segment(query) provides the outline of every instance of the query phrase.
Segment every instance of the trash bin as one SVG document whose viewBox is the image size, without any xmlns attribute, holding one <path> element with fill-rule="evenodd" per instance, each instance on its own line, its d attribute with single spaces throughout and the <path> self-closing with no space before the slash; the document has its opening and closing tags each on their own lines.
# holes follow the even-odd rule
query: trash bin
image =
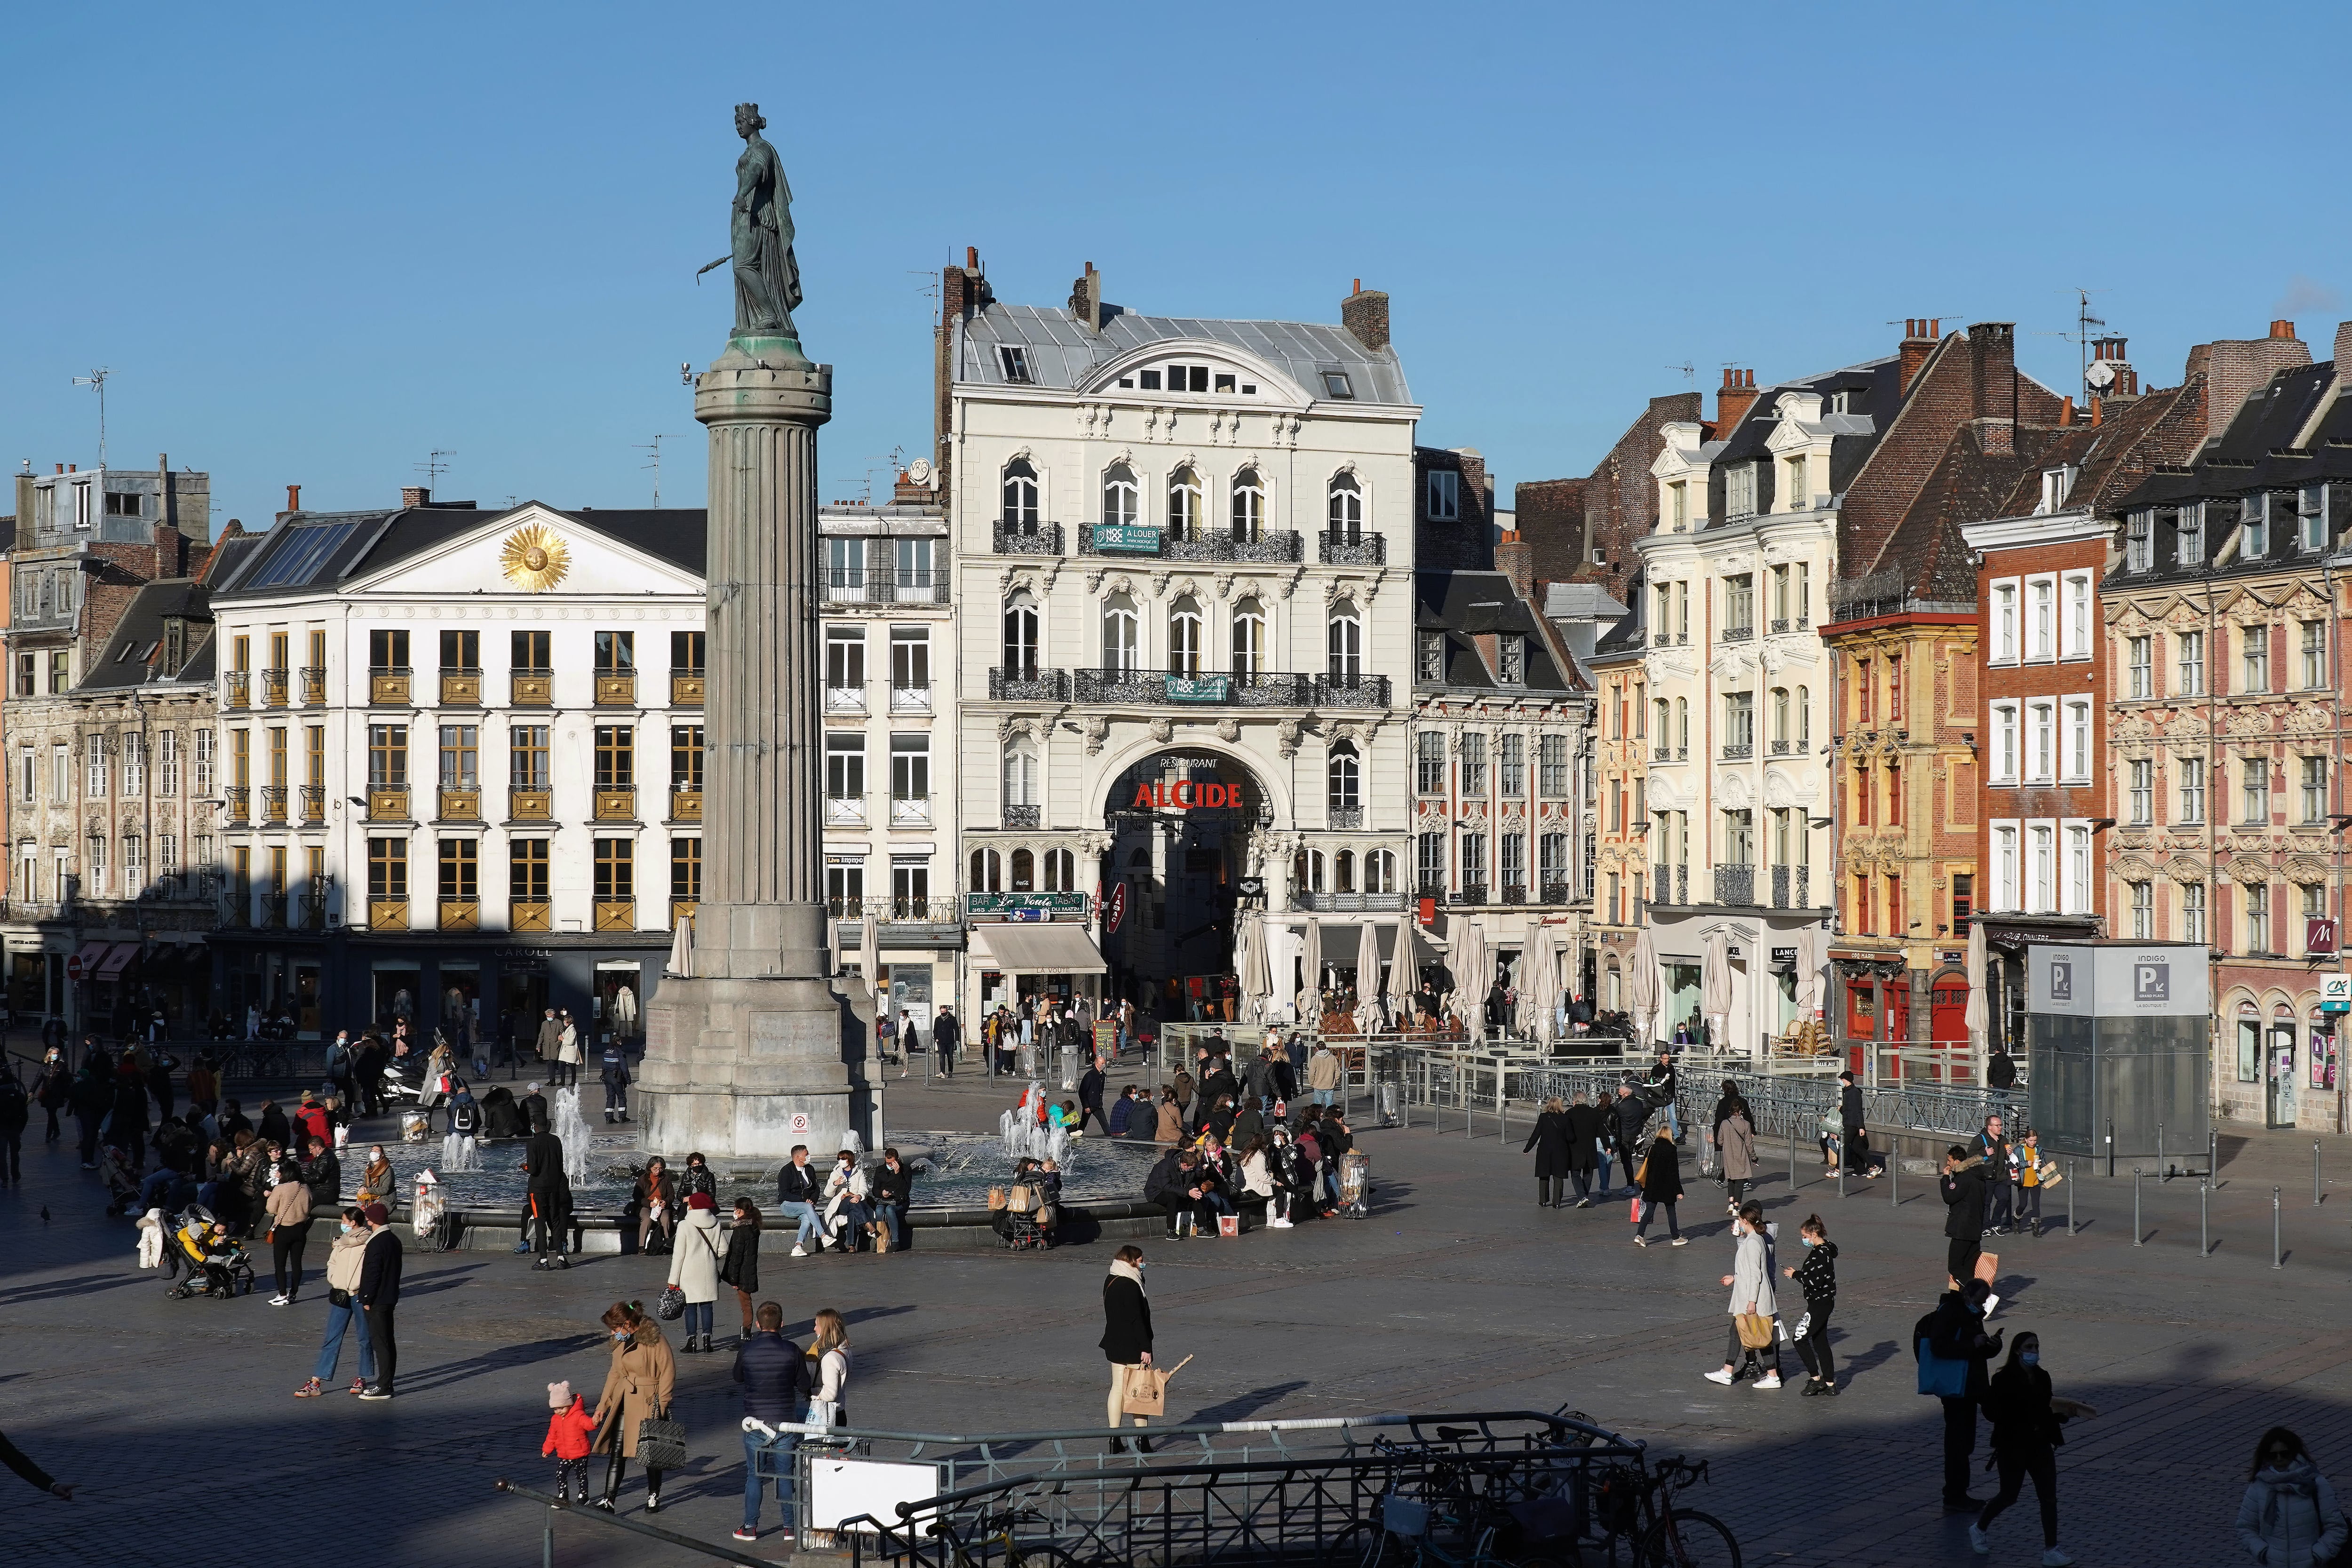
<svg viewBox="0 0 2352 1568">
<path fill-rule="evenodd" d="M 1349 1150 L 1341 1159 L 1339 1171 L 1340 1213 L 1347 1217 L 1362 1218 L 1369 1216 L 1369 1155 L 1360 1150 Z"/>
</svg>

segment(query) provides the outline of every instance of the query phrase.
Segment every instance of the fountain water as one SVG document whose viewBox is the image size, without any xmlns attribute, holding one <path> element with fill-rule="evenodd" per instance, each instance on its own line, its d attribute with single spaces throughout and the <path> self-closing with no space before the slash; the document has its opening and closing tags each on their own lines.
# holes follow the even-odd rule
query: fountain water
<svg viewBox="0 0 2352 1568">
<path fill-rule="evenodd" d="M 1003 1113 L 1000 1119 L 1000 1134 L 1006 1159 L 1051 1157 L 1066 1166 L 1071 1158 L 1071 1142 L 1067 1130 L 1051 1129 L 1040 1121 L 1040 1113 L 1046 1102 L 1043 1083 L 1034 1079 L 1016 1108 Z"/>
<path fill-rule="evenodd" d="M 590 1177 L 591 1131 L 581 1112 L 579 1090 L 574 1087 L 557 1089 L 553 1101 L 550 1130 L 562 1141 L 567 1179 L 575 1187 L 584 1185 Z"/>
<path fill-rule="evenodd" d="M 476 1138 L 453 1132 L 444 1136 L 442 1171 L 446 1173 L 478 1171 L 482 1168 Z"/>
</svg>

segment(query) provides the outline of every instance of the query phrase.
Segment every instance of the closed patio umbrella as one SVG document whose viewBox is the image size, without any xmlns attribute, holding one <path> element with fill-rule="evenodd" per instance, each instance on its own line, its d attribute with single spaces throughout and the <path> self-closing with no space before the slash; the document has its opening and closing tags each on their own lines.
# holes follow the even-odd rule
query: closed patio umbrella
<svg viewBox="0 0 2352 1568">
<path fill-rule="evenodd" d="M 1482 929 L 1473 919 L 1465 918 L 1458 921 L 1458 931 L 1450 933 L 1453 944 L 1448 958 L 1454 984 L 1454 1013 L 1475 1036 L 1482 1027 L 1482 1010 L 1492 965 Z"/>
<path fill-rule="evenodd" d="M 1321 931 L 1318 921 L 1310 914 L 1305 923 L 1300 962 L 1301 985 L 1305 1000 L 1301 1009 L 1303 1016 L 1301 1021 L 1319 1026 L 1320 1014 L 1319 997 L 1323 963 Z"/>
<path fill-rule="evenodd" d="M 1381 994 L 1378 929 L 1375 923 L 1368 920 L 1360 923 L 1358 951 L 1356 955 L 1358 1004 L 1356 1013 L 1359 1030 L 1369 1034 L 1377 1026 Z"/>
<path fill-rule="evenodd" d="M 1265 935 L 1261 917 L 1244 917 L 1237 926 L 1235 960 L 1243 1020 L 1253 1023 L 1262 1021 L 1270 990 Z"/>
<path fill-rule="evenodd" d="M 1643 1053 L 1657 1037 L 1656 1025 L 1660 1005 L 1659 969 L 1651 933 L 1647 927 L 1638 930 L 1628 968 L 1628 1001 Z"/>
<path fill-rule="evenodd" d="M 879 929 L 881 922 L 875 906 L 869 904 L 864 910 L 861 920 L 860 958 L 862 977 L 870 996 L 879 1000 Z"/>
<path fill-rule="evenodd" d="M 1558 984 L 1558 951 L 1553 931 L 1538 925 L 1529 932 L 1515 1011 L 1515 1023 L 1524 1036 L 1548 1041 L 1552 1035 Z"/>
<path fill-rule="evenodd" d="M 1702 1010 L 1709 1023 L 1711 1045 L 1720 1052 L 1727 1047 L 1728 1016 L 1731 1007 L 1731 985 L 1727 937 L 1720 928 L 1708 934 L 1704 952 L 1702 979 Z"/>
<path fill-rule="evenodd" d="M 1988 958 L 1986 940 L 1982 924 L 1971 919 L 1966 960 L 1968 992 L 1964 1020 L 1972 1049 L 1979 1063 L 1982 1063 L 1987 1048 L 1986 1037 L 1989 1026 L 1989 1008 L 1985 994 Z"/>
<path fill-rule="evenodd" d="M 677 920 L 674 926 L 673 943 L 666 966 L 666 973 L 673 977 L 690 978 L 694 975 L 692 952 L 692 917 L 687 916 Z"/>
<path fill-rule="evenodd" d="M 1417 985 L 1418 935 L 1413 921 L 1408 917 L 1395 922 L 1391 963 L 1386 991 L 1389 1015 L 1392 1027 L 1402 1028 L 1411 1016 L 1412 999 Z"/>
</svg>

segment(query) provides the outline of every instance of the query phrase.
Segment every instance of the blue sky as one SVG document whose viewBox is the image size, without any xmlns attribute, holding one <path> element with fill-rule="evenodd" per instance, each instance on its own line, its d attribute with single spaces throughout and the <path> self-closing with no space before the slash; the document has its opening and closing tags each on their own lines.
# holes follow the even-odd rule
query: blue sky
<svg viewBox="0 0 2352 1568">
<path fill-rule="evenodd" d="M 2347 206 L 2333 191 L 2347 24 L 2341 6 L 1391 5 L 1020 5 L 16 7 L 1 111 L 12 219 L 0 266 L 11 331 L 0 349 L 0 458 L 94 463 L 96 399 L 72 377 L 109 366 L 110 455 L 140 467 L 159 452 L 213 473 L 217 517 L 261 523 L 298 481 L 310 506 L 389 504 L 436 447 L 452 451 L 442 495 L 612 507 L 650 503 L 644 444 L 665 433 L 664 500 L 700 504 L 702 450 L 677 366 L 719 352 L 732 303 L 723 272 L 692 275 L 725 249 L 737 100 L 760 100 L 795 188 L 808 350 L 836 366 L 836 416 L 823 437 L 823 494 L 849 497 L 929 444 L 932 279 L 976 245 L 1001 299 L 1057 304 L 1090 259 L 1112 300 L 1145 312 L 1333 321 L 1352 277 L 1386 290 L 1427 443 L 1481 447 L 1501 483 L 1586 472 L 1649 396 L 1753 367 L 1760 384 L 1888 353 L 1907 316 L 2016 321 L 2026 368 L 2062 391 L 2075 386 L 2074 287 L 2085 286 L 2149 383 L 2174 383 L 2188 346 L 2291 317 L 2324 359 L 2352 290 Z"/>
</svg>

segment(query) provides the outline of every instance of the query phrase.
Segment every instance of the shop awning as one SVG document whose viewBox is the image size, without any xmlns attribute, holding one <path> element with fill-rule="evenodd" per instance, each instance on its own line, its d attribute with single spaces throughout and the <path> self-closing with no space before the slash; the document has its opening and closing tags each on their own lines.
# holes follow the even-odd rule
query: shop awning
<svg viewBox="0 0 2352 1568">
<path fill-rule="evenodd" d="M 73 956 L 79 966 L 80 973 L 86 978 L 93 976 L 97 968 L 113 944 L 101 941 L 84 942 Z"/>
<path fill-rule="evenodd" d="M 128 966 L 141 952 L 141 944 L 135 943 L 116 943 L 97 970 L 96 978 L 109 981 L 118 979 Z"/>
<path fill-rule="evenodd" d="M 1055 975 L 1106 973 L 1108 966 L 1084 929 L 1076 923 L 1038 923 L 979 924 L 971 929 L 970 961 L 972 966 L 1014 975 Z"/>
</svg>

